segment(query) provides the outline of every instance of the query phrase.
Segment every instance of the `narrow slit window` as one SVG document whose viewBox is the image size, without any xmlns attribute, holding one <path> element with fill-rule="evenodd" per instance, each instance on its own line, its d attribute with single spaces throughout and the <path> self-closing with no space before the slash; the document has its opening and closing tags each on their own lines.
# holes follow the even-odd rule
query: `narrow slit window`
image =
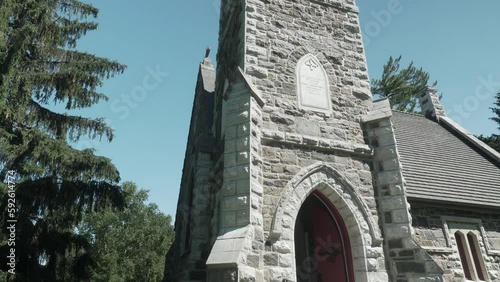
<svg viewBox="0 0 500 282">
<path fill-rule="evenodd" d="M 472 275 L 470 267 L 470 261 L 467 252 L 466 247 L 466 243 L 464 239 L 464 235 L 459 232 L 455 232 L 455 237 L 460 257 L 460 258 L 466 279 L 472 280 Z"/>
<path fill-rule="evenodd" d="M 482 231 L 482 222 L 478 219 L 458 217 L 443 217 L 448 227 L 448 232 L 445 231 L 449 237 L 449 240 L 454 241 L 455 249 L 458 253 L 463 272 L 463 277 L 454 277 L 457 279 L 462 279 L 465 281 L 491 281 L 489 277 L 483 255 L 485 240 L 486 240 Z M 448 245 L 452 247 L 453 243 Z"/>
<path fill-rule="evenodd" d="M 467 233 L 467 238 L 471 252 L 474 263 L 475 268 L 477 273 L 477 277 L 478 277 L 480 281 L 485 281 L 484 270 L 482 265 L 480 261 L 481 255 L 479 251 L 479 246 L 478 241 L 476 237 L 473 233 Z"/>
</svg>

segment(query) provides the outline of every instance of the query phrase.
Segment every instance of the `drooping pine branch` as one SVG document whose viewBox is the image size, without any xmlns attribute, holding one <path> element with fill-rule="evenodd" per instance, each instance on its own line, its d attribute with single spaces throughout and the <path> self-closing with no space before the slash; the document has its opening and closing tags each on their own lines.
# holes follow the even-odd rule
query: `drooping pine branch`
<svg viewBox="0 0 500 282">
<path fill-rule="evenodd" d="M 98 210 L 109 206 L 122 209 L 125 205 L 122 190 L 119 186 L 100 181 L 92 181 L 88 182 L 63 179 L 54 179 L 49 177 L 32 180 L 26 180 L 18 184 L 16 190 L 16 196 L 19 200 L 20 204 L 18 205 L 19 213 L 31 215 L 34 218 L 43 218 L 47 219 L 59 217 L 64 218 L 61 224 L 69 227 L 79 222 L 81 219 L 83 209 L 92 210 Z"/>
<path fill-rule="evenodd" d="M 19 203 L 18 222 L 16 226 L 18 233 L 18 237 L 16 241 L 16 251 L 21 262 L 17 268 L 19 278 L 25 276 L 23 280 L 30 281 L 34 278 L 44 281 L 76 281 L 89 275 L 89 268 L 93 266 L 93 257 L 89 255 L 91 251 L 91 244 L 86 237 L 74 232 L 74 226 L 81 221 L 82 209 L 89 209 L 102 210 L 104 206 L 110 206 L 106 203 L 102 203 L 103 199 L 107 199 L 112 206 L 123 208 L 124 200 L 120 188 L 106 183 L 86 183 L 61 180 L 56 181 L 48 178 L 34 181 L 24 181 L 19 184 L 16 194 Z M 0 246 L 0 254 L 5 257 L 9 252 L 4 246 Z M 2 209 L 6 208 L 6 201 L 2 201 L 0 205 Z M 4 224 L 5 216 L 1 215 L 0 219 Z M 0 269 L 5 270 L 6 265 L 2 265 Z M 35 262 L 42 260 L 42 264 Z M 108 196 L 102 196 L 105 192 Z"/>
<path fill-rule="evenodd" d="M 112 164 L 110 159 L 94 155 L 94 151 L 90 149 L 82 150 L 77 150 L 68 145 L 64 140 L 55 140 L 46 134 L 35 128 L 31 129 L 19 130 L 11 135 L 11 141 L 0 141 L 0 145 L 5 149 L 0 154 L 0 158 L 5 160 L 4 170 L 0 172 L 2 177 L 6 174 L 6 170 L 15 170 L 21 175 L 25 175 L 31 179 L 56 175 L 61 178 L 74 179 L 83 181 L 98 180 L 116 183 L 119 181 L 119 174 L 115 166 Z"/>
<path fill-rule="evenodd" d="M 88 31 L 96 29 L 97 25 L 91 22 L 80 22 L 79 19 L 97 15 L 97 10 L 91 6 L 77 1 L 49 0 L 36 2 L 30 1 L 28 3 L 13 5 L 13 10 L 20 12 L 10 17 L 10 26 L 7 45 L 2 63 L 0 91 L 4 94 L 7 110 L 0 112 L 0 118 L 14 121 L 27 127 L 34 126 L 30 123 L 35 121 L 37 126 L 48 129 L 54 129 L 54 122 L 50 118 L 61 120 L 62 115 L 50 112 L 40 105 L 64 103 L 68 110 L 75 109 L 88 108 L 102 100 L 107 101 L 107 96 L 97 92 L 97 88 L 102 85 L 102 80 L 122 72 L 125 67 L 117 62 L 67 48 L 76 47 L 76 41 Z M 100 119 L 90 120 L 77 117 L 67 117 L 63 119 L 70 122 L 57 122 L 58 128 L 57 136 L 62 137 L 61 133 L 69 132 L 68 138 L 72 141 L 78 140 L 79 135 L 88 135 L 92 138 L 105 136 L 112 140 L 112 132 Z M 30 119 L 24 118 L 30 114 Z"/>
<path fill-rule="evenodd" d="M 495 98 L 496 100 L 494 103 L 494 105 L 497 107 L 492 107 L 491 109 L 494 113 L 497 116 L 490 118 L 498 124 L 498 128 L 500 131 L 500 92 L 498 93 L 497 94 Z"/>
<path fill-rule="evenodd" d="M 428 86 L 428 82 L 430 77 L 428 73 L 422 70 L 422 68 L 417 69 L 412 62 L 405 68 L 400 70 L 400 64 L 401 56 L 393 60 L 392 56 L 384 66 L 383 74 L 381 79 L 373 79 L 371 83 L 372 85 L 372 93 L 389 99 L 393 109 L 400 111 L 414 112 L 418 102 L 417 95 L 423 91 Z M 434 82 L 432 86 L 436 86 L 437 82 Z"/>
<path fill-rule="evenodd" d="M 53 137 L 66 137 L 73 142 L 78 141 L 81 136 L 87 136 L 92 139 L 96 138 L 97 136 L 101 137 L 104 135 L 110 142 L 113 138 L 113 129 L 106 125 L 103 118 L 92 119 L 75 116 L 71 116 L 64 114 L 55 113 L 33 101 L 32 100 L 28 107 L 26 123 L 33 127 L 37 127 L 43 129 Z"/>
</svg>

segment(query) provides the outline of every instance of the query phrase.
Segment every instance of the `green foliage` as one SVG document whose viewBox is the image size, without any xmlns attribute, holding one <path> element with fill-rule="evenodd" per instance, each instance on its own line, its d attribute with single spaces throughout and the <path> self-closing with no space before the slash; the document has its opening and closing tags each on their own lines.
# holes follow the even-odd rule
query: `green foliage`
<svg viewBox="0 0 500 282">
<path fill-rule="evenodd" d="M 83 222 L 79 228 L 81 233 L 93 243 L 97 266 L 90 281 L 101 282 L 143 281 L 145 282 L 162 281 L 166 253 L 174 240 L 174 231 L 171 225 L 171 217 L 160 212 L 155 204 L 145 204 L 148 200 L 148 192 L 144 190 L 137 190 L 135 183 L 127 182 L 122 186 L 125 192 L 126 209 L 119 211 L 109 208 L 97 213 L 90 214 Z"/>
<path fill-rule="evenodd" d="M 384 66 L 383 74 L 381 79 L 373 79 L 371 83 L 371 90 L 373 94 L 384 98 L 388 98 L 393 109 L 400 111 L 414 112 L 418 104 L 418 94 L 420 93 L 428 86 L 429 74 L 421 69 L 423 68 L 417 69 L 413 64 L 413 62 L 406 68 L 400 70 L 400 64 L 401 56 L 393 60 L 392 56 Z M 438 82 L 434 82 L 432 86 L 435 86 Z"/>
<path fill-rule="evenodd" d="M 500 152 L 500 135 L 494 134 L 490 135 L 492 136 L 486 137 L 482 135 L 478 136 L 479 139 L 497 151 Z M 498 124 L 498 128 L 500 131 L 500 91 L 496 96 L 496 100 L 494 103 L 495 107 L 489 108 L 494 112 L 495 116 L 490 119 L 494 121 Z"/>
<path fill-rule="evenodd" d="M 498 92 L 496 96 L 496 100 L 494 103 L 494 105 L 497 107 L 492 107 L 491 109 L 494 113 L 497 116 L 490 118 L 498 124 L 498 128 L 500 131 L 500 92 Z"/>
<path fill-rule="evenodd" d="M 113 137 L 112 129 L 101 119 L 92 119 L 53 111 L 49 106 L 61 104 L 68 110 L 87 108 L 108 98 L 97 90 L 103 80 L 122 72 L 126 67 L 114 61 L 76 50 L 77 41 L 88 32 L 97 29 L 97 24 L 86 19 L 97 17 L 98 9 L 77 0 L 2 0 L 0 5 L 0 180 L 6 181 L 7 171 L 12 170 L 16 172 L 16 206 L 17 210 L 16 241 L 16 281 L 80 281 L 89 278 L 94 263 L 90 253 L 91 246 L 87 238 L 75 232 L 76 226 L 81 222 L 83 215 L 109 206 L 120 207 L 124 205 L 122 190 L 118 185 L 119 173 L 109 159 L 95 155 L 93 150 L 76 150 L 69 145 L 67 141 L 77 141 L 83 134 L 91 138 L 104 137 L 110 141 Z M 1 213 L 0 257 L 5 258 L 9 249 L 5 246 L 6 232 L 6 213 Z M 7 202 L 6 185 L 2 185 L 0 192 L 0 210 L 6 211 Z M 0 270 L 6 271 L 8 266 L 2 262 Z"/>
<path fill-rule="evenodd" d="M 488 137 L 484 137 L 483 135 L 477 136 L 478 138 L 479 139 L 498 152 L 500 152 L 500 135 L 492 134 L 492 135 Z"/>
</svg>

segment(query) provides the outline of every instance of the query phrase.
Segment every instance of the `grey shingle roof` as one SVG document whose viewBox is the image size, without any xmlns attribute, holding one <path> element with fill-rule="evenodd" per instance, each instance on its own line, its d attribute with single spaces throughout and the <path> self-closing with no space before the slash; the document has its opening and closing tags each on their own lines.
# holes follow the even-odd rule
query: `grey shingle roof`
<svg viewBox="0 0 500 282">
<path fill-rule="evenodd" d="M 393 112 L 393 118 L 398 149 L 403 167 L 403 175 L 406 181 L 407 197 L 412 198 L 452 202 L 462 204 L 486 206 L 500 208 L 500 164 L 492 159 L 487 158 L 481 154 L 479 150 L 474 149 L 474 145 L 470 144 L 453 133 L 453 129 L 448 129 L 436 122 L 428 119 L 423 116 L 398 112 Z"/>
</svg>

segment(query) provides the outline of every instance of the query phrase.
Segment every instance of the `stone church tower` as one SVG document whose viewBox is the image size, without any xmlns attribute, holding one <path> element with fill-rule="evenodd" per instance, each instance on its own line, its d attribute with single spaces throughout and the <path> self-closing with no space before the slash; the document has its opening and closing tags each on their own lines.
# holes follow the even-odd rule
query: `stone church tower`
<svg viewBox="0 0 500 282">
<path fill-rule="evenodd" d="M 413 230 L 391 120 L 391 111 L 387 101 L 372 102 L 368 75 L 356 4 L 353 0 L 222 0 L 217 68 L 215 72 L 208 54 L 200 65 L 176 219 L 176 240 L 167 257 L 165 281 L 265 281 L 274 282 L 297 281 L 441 281 L 442 271 L 412 239 Z M 435 91 L 429 90 L 422 97 L 435 98 Z"/>
<path fill-rule="evenodd" d="M 215 86 L 213 67 L 208 56 L 201 65 L 197 87 L 176 222 L 176 244 L 169 256 L 171 266 L 168 271 L 173 281 L 329 281 L 328 275 L 345 276 L 344 281 L 387 281 L 387 276 L 370 169 L 371 150 L 364 140 L 361 118 L 368 113 L 372 102 L 356 4 L 351 0 L 290 1 L 286 0 L 222 0 Z M 336 270 L 330 274 L 325 269 L 333 266 Z"/>
</svg>

